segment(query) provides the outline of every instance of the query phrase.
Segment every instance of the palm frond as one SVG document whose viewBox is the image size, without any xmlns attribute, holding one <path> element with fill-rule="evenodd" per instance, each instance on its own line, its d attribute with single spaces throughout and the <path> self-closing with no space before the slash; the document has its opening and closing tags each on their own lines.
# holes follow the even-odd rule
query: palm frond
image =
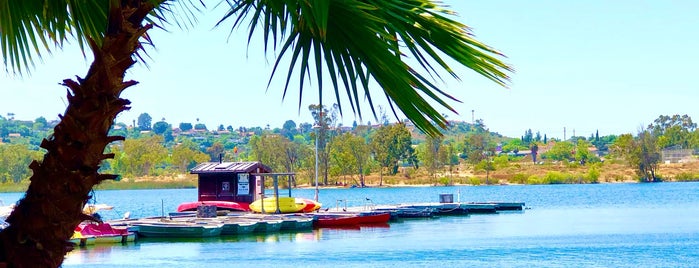
<svg viewBox="0 0 699 268">
<path fill-rule="evenodd" d="M 443 98 L 459 101 L 440 89 L 433 81 L 442 79 L 439 71 L 445 71 L 457 80 L 460 76 L 448 65 L 445 56 L 502 86 L 506 86 L 509 80 L 508 73 L 513 72 L 512 68 L 500 60 L 504 55 L 474 39 L 468 26 L 449 18 L 454 13 L 429 0 L 239 0 L 228 0 L 231 9 L 221 21 L 236 16 L 233 28 L 243 25 L 244 18 L 249 19 L 249 42 L 256 30 L 262 31 L 266 50 L 268 44 L 283 44 L 271 75 L 270 82 L 277 70 L 280 59 L 287 55 L 291 58 L 284 91 L 285 97 L 294 68 L 300 68 L 299 96 L 302 96 L 304 79 L 311 74 L 309 65 L 315 63 L 320 100 L 322 105 L 322 88 L 323 64 L 330 77 L 338 104 L 340 102 L 340 78 L 353 112 L 361 117 L 359 102 L 360 93 L 369 102 L 375 119 L 376 114 L 369 88 L 369 81 L 374 81 L 382 88 L 395 115 L 394 105 L 422 131 L 432 136 L 440 135 L 439 128 L 446 128 L 446 119 L 430 104 L 430 100 L 447 109 L 456 112 Z M 421 71 L 405 63 L 408 56 L 415 60 Z M 308 59 L 312 55 L 316 60 Z"/>
<path fill-rule="evenodd" d="M 41 58 L 43 54 L 49 53 L 56 48 L 60 49 L 66 41 L 75 40 L 84 53 L 88 40 L 93 40 L 97 45 L 101 44 L 107 24 L 109 5 L 114 4 L 118 5 L 120 0 L 99 1 L 91 0 L 0 0 L 0 47 L 5 70 L 12 73 L 21 74 L 30 71 L 34 65 L 35 58 Z M 195 12 L 200 11 L 197 1 L 154 0 L 143 0 L 154 4 L 155 8 L 146 21 L 153 23 L 162 28 L 159 24 L 172 23 L 182 28 L 192 25 L 196 22 Z M 203 2 L 198 1 L 203 6 Z"/>
</svg>

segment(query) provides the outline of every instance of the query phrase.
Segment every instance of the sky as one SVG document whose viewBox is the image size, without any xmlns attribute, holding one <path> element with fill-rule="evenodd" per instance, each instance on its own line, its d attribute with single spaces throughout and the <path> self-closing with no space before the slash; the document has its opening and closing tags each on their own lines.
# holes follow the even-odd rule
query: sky
<svg viewBox="0 0 699 268">
<path fill-rule="evenodd" d="M 699 59 L 699 1 L 600 1 L 526 1 L 504 0 L 483 1 L 450 0 L 442 2 L 458 13 L 455 19 L 471 27 L 475 38 L 507 55 L 502 59 L 516 69 L 506 89 L 463 67 L 452 65 L 461 80 L 446 76 L 436 84 L 462 102 L 448 102 L 459 114 L 439 109 L 448 119 L 470 122 L 474 119 L 482 119 L 488 129 L 509 137 L 521 137 L 527 129 L 552 137 L 589 136 L 597 132 L 601 135 L 636 133 L 661 115 L 686 114 L 699 121 L 699 83 L 696 65 Z M 182 123 L 205 123 L 210 130 L 220 125 L 238 127 L 281 127 L 285 121 L 292 120 L 298 124 L 313 121 L 307 106 L 319 102 L 316 79 L 305 85 L 300 100 L 297 83 L 293 83 L 283 99 L 283 87 L 288 65 L 283 65 L 267 87 L 276 55 L 272 48 L 265 54 L 260 34 L 248 45 L 246 27 L 230 31 L 231 21 L 214 30 L 213 25 L 221 16 L 222 8 L 200 13 L 198 24 L 187 30 L 168 26 L 169 33 L 157 28 L 150 31 L 156 48 L 147 48 L 146 64 L 138 63 L 127 72 L 127 78 L 141 82 L 126 90 L 122 96 L 132 101 L 131 110 L 120 113 L 116 121 L 131 124 L 141 113 L 149 113 L 154 123 L 163 119 L 175 127 Z M 45 55 L 27 75 L 19 76 L 0 71 L 0 115 L 11 113 L 19 120 L 33 120 L 41 116 L 53 120 L 66 109 L 66 88 L 60 85 L 61 80 L 86 75 L 91 59 L 83 57 L 77 45 L 68 45 L 62 50 Z M 360 99 L 361 119 L 353 113 L 342 91 L 343 124 L 375 122 L 368 103 Z M 375 84 L 371 90 L 375 105 L 389 108 L 384 96 Z M 323 104 L 336 103 L 333 92 L 324 83 Z"/>
</svg>

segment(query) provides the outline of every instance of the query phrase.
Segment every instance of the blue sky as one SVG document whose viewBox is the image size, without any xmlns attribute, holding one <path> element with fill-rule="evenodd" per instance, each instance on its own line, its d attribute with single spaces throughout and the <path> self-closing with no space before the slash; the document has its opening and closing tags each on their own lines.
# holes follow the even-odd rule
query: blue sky
<svg viewBox="0 0 699 268">
<path fill-rule="evenodd" d="M 695 66 L 699 59 L 699 1 L 515 1 L 511 0 L 471 1 L 443 1 L 458 13 L 458 20 L 472 27 L 476 38 L 506 54 L 505 61 L 515 68 L 509 88 L 503 88 L 463 68 L 455 68 L 462 81 L 449 79 L 437 84 L 463 102 L 450 102 L 459 114 L 444 111 L 449 119 L 471 121 L 472 117 L 483 120 L 489 129 L 510 137 L 519 137 L 528 129 L 562 139 L 565 127 L 567 135 L 588 136 L 598 130 L 600 135 L 634 133 L 661 115 L 687 114 L 699 122 L 699 85 Z M 312 122 L 307 106 L 318 102 L 317 83 L 305 85 L 300 110 L 298 86 L 292 86 L 282 102 L 283 80 L 287 66 L 283 66 L 268 90 L 267 85 L 275 55 L 272 51 L 265 56 L 260 35 L 247 47 L 245 29 L 237 30 L 228 38 L 229 25 L 212 30 L 213 23 L 220 17 L 220 11 L 205 12 L 196 28 L 186 31 L 171 27 L 169 33 L 158 29 L 150 30 L 157 48 L 148 50 L 148 67 L 138 64 L 128 72 L 127 78 L 139 81 L 139 85 L 127 89 L 122 96 L 132 101 L 132 109 L 121 113 L 117 121 L 129 124 L 142 113 L 150 113 L 154 122 L 163 119 L 175 127 L 181 122 L 196 123 L 197 118 L 211 129 L 219 125 L 281 127 L 285 121 Z M 58 84 L 64 79 L 85 75 L 90 61 L 83 58 L 76 45 L 44 56 L 28 76 L 20 77 L 0 73 L 0 114 L 14 113 L 17 119 L 32 120 L 40 116 L 55 120 L 66 108 L 66 89 Z M 362 102 L 363 120 L 356 118 L 343 98 L 344 112 L 343 123 L 374 121 L 367 102 Z M 379 104 L 387 108 L 383 95 L 374 87 L 372 98 Z M 324 103 L 334 102 L 334 96 L 325 85 Z"/>
</svg>

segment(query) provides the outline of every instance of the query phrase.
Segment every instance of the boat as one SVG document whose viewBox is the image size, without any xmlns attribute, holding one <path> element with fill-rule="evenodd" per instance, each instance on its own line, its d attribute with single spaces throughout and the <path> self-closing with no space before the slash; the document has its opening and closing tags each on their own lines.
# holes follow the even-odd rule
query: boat
<svg viewBox="0 0 699 268">
<path fill-rule="evenodd" d="M 302 217 L 298 216 L 300 217 L 282 217 L 282 223 L 281 230 L 295 231 L 310 230 L 313 228 L 313 222 L 314 222 L 313 218 L 306 217 Z"/>
<path fill-rule="evenodd" d="M 435 217 L 435 210 L 428 208 L 421 208 L 423 209 L 418 208 L 402 207 L 392 206 L 394 207 L 383 207 L 375 208 L 374 211 L 381 212 L 386 212 L 391 213 L 392 220 L 402 218 L 430 218 Z"/>
<path fill-rule="evenodd" d="M 221 234 L 224 223 L 200 222 L 168 221 L 160 220 L 162 221 L 138 221 L 131 223 L 138 228 L 137 232 L 139 236 L 148 237 L 168 237 L 172 238 L 189 237 L 209 237 L 218 236 Z"/>
<path fill-rule="evenodd" d="M 310 212 L 320 209 L 321 204 L 315 201 L 306 198 L 286 197 L 269 197 L 257 200 L 250 204 L 249 207 L 253 212 L 262 213 L 287 213 Z"/>
<path fill-rule="evenodd" d="M 377 224 L 388 223 L 391 217 L 391 214 L 386 212 L 362 212 L 360 213 L 320 213 L 314 214 L 315 218 L 314 223 L 315 228 L 357 225 L 370 224 Z"/>
<path fill-rule="evenodd" d="M 199 206 L 215 206 L 218 210 L 241 211 L 251 211 L 247 203 L 228 201 L 197 201 L 195 202 L 188 202 L 182 203 L 178 206 L 177 211 L 178 212 L 193 211 L 197 211 Z"/>
<path fill-rule="evenodd" d="M 4 205 L 4 204 L 0 199 L 0 219 L 4 221 L 12 212 L 13 211 L 15 206 L 14 204 L 8 205 Z"/>
<path fill-rule="evenodd" d="M 301 212 L 308 213 L 312 212 L 317 211 L 321 208 L 322 204 L 313 200 L 305 198 L 297 198 L 304 202 L 306 205 Z"/>
<path fill-rule="evenodd" d="M 92 215 L 102 210 L 112 210 L 113 208 L 113 206 L 105 204 L 85 204 L 85 206 L 83 208 L 83 213 L 88 215 Z"/>
<path fill-rule="evenodd" d="M 222 221 L 223 223 L 223 228 L 221 234 L 224 235 L 231 235 L 248 234 L 254 232 L 257 228 L 258 222 L 250 221 L 243 221 L 232 219 L 227 219 Z"/>
<path fill-rule="evenodd" d="M 96 240 L 97 239 L 93 236 L 85 236 L 79 231 L 74 231 L 72 237 L 67 241 L 77 246 L 84 247 L 88 245 L 94 245 Z"/>
<path fill-rule="evenodd" d="M 107 243 L 121 243 L 134 242 L 136 238 L 136 233 L 128 231 L 126 228 L 116 228 L 112 227 L 109 223 L 85 223 L 76 227 L 76 231 L 77 231 L 84 237 L 95 237 L 94 241 L 96 244 Z"/>
</svg>

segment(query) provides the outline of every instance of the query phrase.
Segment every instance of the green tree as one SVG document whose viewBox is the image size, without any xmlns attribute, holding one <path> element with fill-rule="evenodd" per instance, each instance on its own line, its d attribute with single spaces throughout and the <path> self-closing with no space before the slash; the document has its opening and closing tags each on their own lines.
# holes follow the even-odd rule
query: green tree
<svg viewBox="0 0 699 268">
<path fill-rule="evenodd" d="M 216 141 L 218 142 L 215 142 L 209 147 L 206 150 L 210 158 L 210 161 L 218 161 L 220 156 L 222 158 L 225 154 L 225 150 L 224 145 L 220 142 Z"/>
<path fill-rule="evenodd" d="M 8 182 L 17 183 L 30 177 L 30 172 L 26 167 L 33 161 L 40 159 L 42 152 L 31 150 L 25 144 L 8 144 L 0 143 L 0 182 L 4 183 Z"/>
<path fill-rule="evenodd" d="M 632 153 L 634 144 L 634 138 L 632 134 L 622 134 L 614 141 L 610 147 L 610 156 L 621 159 L 624 159 Z"/>
<path fill-rule="evenodd" d="M 445 163 L 443 157 L 439 157 L 442 153 L 442 145 L 443 137 L 435 137 L 427 136 L 425 141 L 418 146 L 419 150 L 418 154 L 418 158 L 422 164 L 422 166 L 426 168 L 428 172 L 431 176 L 435 176 L 437 172 Z"/>
<path fill-rule="evenodd" d="M 197 130 L 204 131 L 208 130 L 205 124 L 201 123 L 198 123 L 194 125 L 194 130 Z"/>
<path fill-rule="evenodd" d="M 481 171 L 485 171 L 486 173 L 486 184 L 490 184 L 489 177 L 489 173 L 496 170 L 496 168 L 492 160 L 488 157 L 486 157 L 479 162 L 474 166 L 474 170 Z"/>
<path fill-rule="evenodd" d="M 502 148 L 502 152 L 505 153 L 512 152 L 516 153 L 523 149 L 527 148 L 523 143 L 521 139 L 515 139 L 517 138 L 506 141 L 503 145 Z"/>
<path fill-rule="evenodd" d="M 86 76 L 75 80 L 65 79 L 62 84 L 69 89 L 68 106 L 52 137 L 41 144 L 47 151 L 44 158 L 30 164 L 33 174 L 27 193 L 6 221 L 11 225 L 0 232 L 1 249 L 0 260 L 17 267 L 37 265 L 48 267 L 59 267 L 67 250 L 64 243 L 71 235 L 75 226 L 84 218 L 81 209 L 94 185 L 119 176 L 99 173 L 100 163 L 114 155 L 104 154 L 107 144 L 124 138 L 107 136 L 117 115 L 128 108 L 129 101 L 120 97 L 121 93 L 137 82 L 124 80 L 126 70 L 135 63 L 134 54 L 143 47 L 141 39 L 153 25 L 144 23 L 173 18 L 170 12 L 181 15 L 184 21 L 193 21 L 192 1 L 90 1 L 78 3 L 58 0 L 20 1 L 0 0 L 0 44 L 6 70 L 21 71 L 33 64 L 34 57 L 62 44 L 69 38 L 76 38 L 81 48 L 89 47 L 95 57 Z M 422 93 L 446 108 L 452 110 L 437 94 L 448 95 L 425 78 L 439 76 L 436 70 L 444 70 L 458 77 L 441 57 L 446 56 L 499 84 L 505 84 L 510 67 L 499 60 L 499 53 L 474 39 L 466 26 L 448 17 L 452 13 L 428 0 L 418 1 L 387 0 L 359 2 L 351 1 L 310 1 L 282 0 L 270 1 L 238 0 L 217 7 L 229 8 L 223 20 L 232 19 L 235 27 L 250 22 L 250 38 L 255 30 L 261 28 L 266 43 L 280 44 L 278 62 L 289 53 L 292 58 L 288 78 L 298 62 L 301 76 L 299 85 L 303 85 L 305 76 L 316 73 L 320 82 L 325 64 L 337 96 L 341 90 L 337 78 L 341 79 L 353 108 L 361 115 L 358 104 L 359 92 L 371 101 L 368 88 L 370 79 L 382 87 L 386 96 L 420 129 L 431 135 L 439 135 L 438 127 L 446 127 L 446 119 L 424 99 Z M 404 53 L 416 57 L 423 72 L 402 61 Z M 310 72 L 310 64 L 315 64 L 317 72 Z M 35 211 L 26 216 L 18 211 Z M 42 200 L 61 200 L 59 204 Z M 428 64 L 433 60 L 439 68 Z"/>
<path fill-rule="evenodd" d="M 183 173 L 187 172 L 191 168 L 192 168 L 198 163 L 204 162 L 210 159 L 210 156 L 198 150 L 198 145 L 189 139 L 184 139 L 181 143 L 173 147 L 171 156 L 170 156 L 172 164 L 173 164 L 178 172 Z"/>
<path fill-rule="evenodd" d="M 117 156 L 114 161 L 114 166 L 119 168 L 117 172 L 125 175 L 140 176 L 151 175 L 155 174 L 156 168 L 163 165 L 166 161 L 168 156 L 168 150 L 163 146 L 164 138 L 158 135 L 151 135 L 137 139 L 128 139 L 123 142 L 121 148 L 113 145 L 112 150 Z"/>
<path fill-rule="evenodd" d="M 661 159 L 660 149 L 657 143 L 657 137 L 648 131 L 644 131 L 639 133 L 633 147 L 632 153 L 629 158 L 631 164 L 636 166 L 641 182 L 654 182 L 660 180 L 656 176 L 656 172 L 658 168 L 658 165 Z"/>
<path fill-rule="evenodd" d="M 575 146 L 569 141 L 560 141 L 562 142 L 557 142 L 552 146 L 550 150 L 543 154 L 544 158 L 561 161 L 562 160 L 570 160 L 574 159 L 574 154 Z"/>
<path fill-rule="evenodd" d="M 333 139 L 331 155 L 332 163 L 339 168 L 341 175 L 351 175 L 356 174 L 359 179 L 359 185 L 364 188 L 365 185 L 364 172 L 370 156 L 370 149 L 364 138 L 356 136 L 350 133 L 345 133 Z"/>
<path fill-rule="evenodd" d="M 48 125 L 47 119 L 42 116 L 35 119 L 33 127 L 34 130 L 44 130 Z"/>
<path fill-rule="evenodd" d="M 190 123 L 181 123 L 180 122 L 179 127 L 180 130 L 185 132 L 193 129 L 193 125 Z"/>
<path fill-rule="evenodd" d="M 292 120 L 287 120 L 283 125 L 282 130 L 282 134 L 291 140 L 294 138 L 292 137 L 298 133 L 296 129 L 296 123 Z"/>
<path fill-rule="evenodd" d="M 289 141 L 282 136 L 274 134 L 264 134 L 266 135 L 259 136 L 255 135 L 250 139 L 249 144 L 251 150 L 250 155 L 254 160 L 264 163 L 274 170 L 285 170 L 284 162 L 285 164 L 286 152 L 281 148 L 285 148 L 285 142 Z"/>
<path fill-rule="evenodd" d="M 318 155 L 320 168 L 323 173 L 323 184 L 328 184 L 328 176 L 330 156 L 331 147 L 327 146 L 330 144 L 333 137 L 338 119 L 338 113 L 339 105 L 333 103 L 333 106 L 329 109 L 322 105 L 309 105 L 309 109 L 314 119 L 315 123 L 313 127 L 315 130 L 314 134 L 316 135 L 317 141 L 317 153 Z"/>
<path fill-rule="evenodd" d="M 160 121 L 153 124 L 153 132 L 158 135 L 164 135 L 164 134 L 169 128 L 171 131 L 171 125 L 164 121 Z"/>
<path fill-rule="evenodd" d="M 466 159 L 468 163 L 475 165 L 486 159 L 494 154 L 496 146 L 490 139 L 490 132 L 484 129 L 484 130 L 472 133 L 464 140 L 464 154 L 466 155 Z"/>
<path fill-rule="evenodd" d="M 137 121 L 138 128 L 141 130 L 151 130 L 152 126 L 152 120 L 151 116 L 147 113 L 143 113 L 139 115 Z"/>
<path fill-rule="evenodd" d="M 374 160 L 378 162 L 380 167 L 380 180 L 379 185 L 382 185 L 383 179 L 383 169 L 386 168 L 392 167 L 391 174 L 395 174 L 397 171 L 399 161 L 403 160 L 417 166 L 417 161 L 414 149 L 412 147 L 411 135 L 404 123 L 391 124 L 393 125 L 382 126 L 375 132 L 371 135 L 370 141 L 370 145 Z"/>
<path fill-rule="evenodd" d="M 653 123 L 648 126 L 648 130 L 657 138 L 658 146 L 661 148 L 665 148 L 673 146 L 679 146 L 683 148 L 690 148 L 691 133 L 697 129 L 697 124 L 693 122 L 690 116 L 686 115 L 677 115 L 670 116 L 662 115 L 655 119 Z"/>
<path fill-rule="evenodd" d="M 589 161 L 592 157 L 592 156 L 589 150 L 589 143 L 583 139 L 579 139 L 576 146 L 575 153 L 575 160 L 578 162 L 582 165 L 583 165 Z"/>
<path fill-rule="evenodd" d="M 615 141 L 611 147 L 613 155 L 626 160 L 627 164 L 635 169 L 641 182 L 651 182 L 660 181 L 660 178 L 655 177 L 661 157 L 660 150 L 657 143 L 657 137 L 652 134 L 650 130 L 646 129 L 639 133 L 637 137 L 634 138 L 631 134 L 624 134 L 619 136 Z"/>
</svg>

